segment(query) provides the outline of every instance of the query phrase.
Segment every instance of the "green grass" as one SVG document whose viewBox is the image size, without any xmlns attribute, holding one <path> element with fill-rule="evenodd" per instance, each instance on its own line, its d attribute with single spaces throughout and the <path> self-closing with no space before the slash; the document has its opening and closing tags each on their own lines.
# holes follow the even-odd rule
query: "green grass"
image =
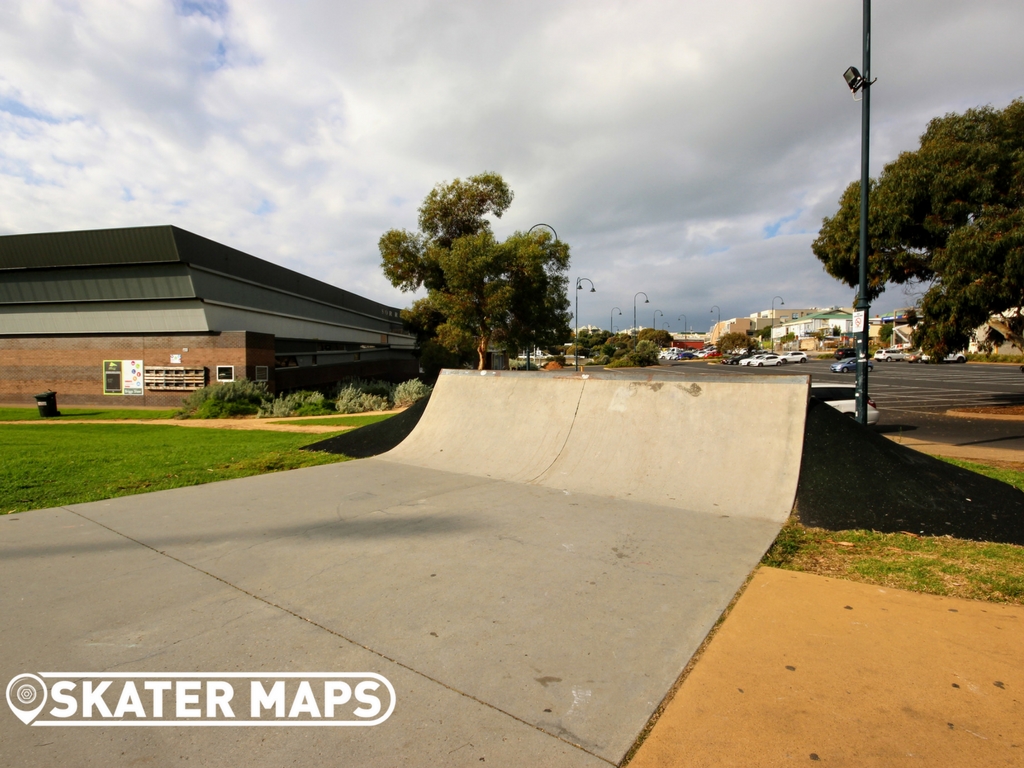
<svg viewBox="0 0 1024 768">
<path fill-rule="evenodd" d="M 202 429 L 189 429 L 166 425 L 94 424 L 68 424 L 43 427 L 28 425 L 0 425 L 0 513 L 9 513 L 123 496 L 346 460 L 343 456 L 298 450 L 313 441 L 310 435 L 265 431 Z"/>
<path fill-rule="evenodd" d="M 962 598 L 1024 604 L 1024 546 L 969 541 L 945 537 L 920 537 L 899 533 L 887 534 L 861 530 L 833 531 L 805 527 L 792 520 L 782 529 L 775 543 L 762 560 L 763 565 L 870 583 L 881 586 Z"/>
<path fill-rule="evenodd" d="M 34 407 L 28 408 L 0 408 L 0 421 L 58 421 L 65 419 L 110 420 L 125 419 L 134 419 L 143 420 L 172 418 L 175 410 L 145 410 L 123 409 L 81 408 L 68 408 L 57 405 L 62 416 L 54 418 L 44 419 L 38 415 L 38 408 Z"/>
<path fill-rule="evenodd" d="M 936 457 L 954 465 L 1006 483 L 1024 491 L 1024 471 L 1008 468 L 994 467 L 961 460 L 943 457 Z"/>
<path fill-rule="evenodd" d="M 297 424 L 303 426 L 309 425 L 316 426 L 322 426 L 358 427 L 379 422 L 387 419 L 395 414 L 358 414 L 356 415 L 351 415 L 321 418 L 322 419 L 306 419 L 299 421 L 294 421 L 290 420 L 269 422 L 276 424 Z"/>
</svg>

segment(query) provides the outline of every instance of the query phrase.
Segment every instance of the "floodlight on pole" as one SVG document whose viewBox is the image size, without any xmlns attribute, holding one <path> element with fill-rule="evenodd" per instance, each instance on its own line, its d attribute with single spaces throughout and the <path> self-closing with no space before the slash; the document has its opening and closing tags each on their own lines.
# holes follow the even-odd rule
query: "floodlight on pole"
<svg viewBox="0 0 1024 768">
<path fill-rule="evenodd" d="M 774 335 L 773 337 L 775 315 L 774 304 L 775 299 L 779 300 L 781 306 L 784 306 L 784 302 L 780 296 L 775 296 L 772 300 L 771 325 L 771 330 L 769 338 L 770 342 L 770 348 L 774 353 Z"/>
<path fill-rule="evenodd" d="M 585 281 L 591 285 L 590 292 L 596 292 L 593 282 L 587 278 L 579 276 L 576 280 L 576 302 L 575 325 L 574 348 L 574 370 L 579 371 L 579 352 L 578 329 L 579 325 L 578 320 L 578 305 L 579 291 L 582 290 L 582 282 Z"/>
<path fill-rule="evenodd" d="M 860 206 L 859 274 L 858 292 L 854 316 L 854 325 L 860 327 L 855 331 L 857 338 L 856 410 L 856 420 L 863 425 L 867 426 L 868 406 L 868 358 L 869 331 L 867 319 L 869 308 L 867 276 L 867 262 L 869 242 L 868 230 L 869 178 L 870 89 L 874 82 L 870 76 L 870 32 L 871 0 L 863 0 L 862 56 L 862 71 L 850 66 L 843 75 L 852 93 L 862 92 L 861 102 L 862 106 Z"/>
<path fill-rule="evenodd" d="M 637 309 L 636 300 L 639 295 L 645 295 L 645 303 L 650 303 L 646 293 L 641 291 L 636 293 L 634 297 L 633 328 L 633 350 L 636 351 L 636 343 L 638 334 L 637 327 L 636 311 Z"/>
</svg>

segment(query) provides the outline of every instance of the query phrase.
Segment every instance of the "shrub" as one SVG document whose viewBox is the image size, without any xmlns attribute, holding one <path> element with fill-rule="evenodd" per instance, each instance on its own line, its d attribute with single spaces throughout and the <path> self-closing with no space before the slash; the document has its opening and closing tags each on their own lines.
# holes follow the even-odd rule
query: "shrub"
<svg viewBox="0 0 1024 768">
<path fill-rule="evenodd" d="M 428 396 L 433 389 L 417 379 L 411 379 L 400 384 L 394 389 L 393 398 L 393 403 L 394 407 L 405 407 L 410 406 L 424 397 Z"/>
<path fill-rule="evenodd" d="M 322 392 L 314 391 L 297 391 L 282 396 L 270 402 L 266 403 L 260 409 L 258 415 L 262 417 L 280 417 L 327 415 L 333 412 L 328 408 L 329 404 Z"/>
<path fill-rule="evenodd" d="M 354 413 L 361 413 L 369 411 L 380 411 L 389 409 L 390 403 L 388 399 L 375 394 L 363 392 L 354 387 L 350 386 L 341 390 L 336 398 L 335 407 L 337 412 L 345 414 Z"/>
<path fill-rule="evenodd" d="M 635 350 L 613 360 L 607 367 L 613 368 L 628 367 L 642 367 L 658 365 L 658 349 L 657 345 L 649 341 L 644 340 L 638 342 Z"/>
<path fill-rule="evenodd" d="M 182 407 L 174 414 L 178 418 L 222 418 L 254 414 L 271 398 L 264 383 L 251 381 L 243 378 L 236 381 L 212 385 L 196 390 L 184 398 Z"/>
</svg>

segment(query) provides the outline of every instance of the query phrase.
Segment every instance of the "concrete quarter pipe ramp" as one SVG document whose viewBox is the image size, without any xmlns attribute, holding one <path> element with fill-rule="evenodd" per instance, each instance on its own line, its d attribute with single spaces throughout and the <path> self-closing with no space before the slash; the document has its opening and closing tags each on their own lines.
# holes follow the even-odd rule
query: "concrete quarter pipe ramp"
<svg viewBox="0 0 1024 768">
<path fill-rule="evenodd" d="M 5 718 L 0 749 L 9 765 L 201 758 L 204 764 L 303 764 L 331 754 L 365 765 L 598 765 L 618 762 L 787 517 L 797 486 L 808 386 L 806 376 L 750 377 L 475 373 L 444 374 L 417 428 L 398 448 L 377 458 L 19 515 L 19 523 L 0 518 L 0 580 L 11 587 L 0 593 L 0 666 L 4 683 L 18 673 L 42 670 L 369 670 L 394 682 L 398 702 L 388 722 L 371 729 L 155 729 L 49 728 L 43 752 L 36 730 Z"/>
</svg>

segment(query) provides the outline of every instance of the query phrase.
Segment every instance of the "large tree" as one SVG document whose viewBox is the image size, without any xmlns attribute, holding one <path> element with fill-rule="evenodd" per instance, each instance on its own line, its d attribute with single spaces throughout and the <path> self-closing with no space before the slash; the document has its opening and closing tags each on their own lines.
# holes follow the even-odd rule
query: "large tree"
<svg viewBox="0 0 1024 768">
<path fill-rule="evenodd" d="M 569 337 L 569 302 L 566 297 L 569 247 L 543 230 L 528 234 L 517 232 L 501 242 L 495 239 L 487 214 L 499 219 L 511 203 L 514 194 L 498 173 L 487 173 L 435 186 L 419 209 L 419 233 L 390 229 L 379 241 L 383 271 L 392 284 L 406 292 L 426 288 L 427 294 L 402 315 L 422 344 L 435 344 L 458 356 L 476 355 L 479 370 L 487 367 L 488 349 L 493 345 L 509 350 L 564 341 Z"/>
<path fill-rule="evenodd" d="M 988 341 L 998 343 L 1005 339 L 1024 350 L 1024 210 L 1024 100 L 1018 99 L 1002 110 L 984 107 L 933 119 L 922 136 L 919 149 L 899 155 L 870 186 L 868 276 L 868 298 L 876 298 L 888 283 L 920 282 L 928 286 L 922 298 L 920 320 L 915 331 L 915 343 L 939 355 L 965 348 L 975 329 L 1000 314 Z M 853 182 L 842 195 L 839 212 L 826 220 L 812 248 L 828 273 L 854 287 L 858 284 L 859 214 L 860 182 Z"/>
</svg>

